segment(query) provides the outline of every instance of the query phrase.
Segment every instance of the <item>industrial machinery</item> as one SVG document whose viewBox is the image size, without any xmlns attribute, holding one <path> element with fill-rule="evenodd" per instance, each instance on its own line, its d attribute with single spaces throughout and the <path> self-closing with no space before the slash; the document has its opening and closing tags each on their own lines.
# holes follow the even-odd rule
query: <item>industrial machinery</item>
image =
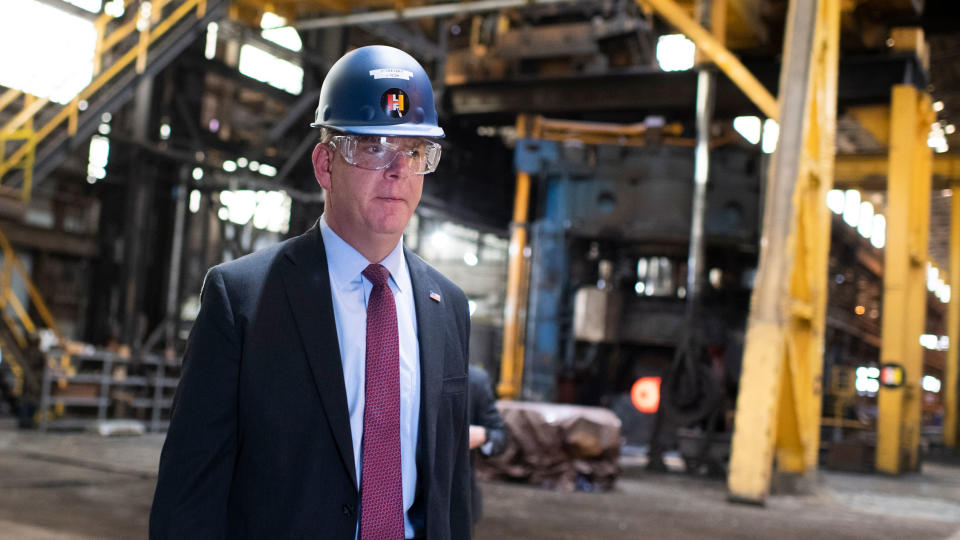
<svg viewBox="0 0 960 540">
<path fill-rule="evenodd" d="M 627 443 L 646 444 L 652 439 L 655 413 L 638 412 L 630 393 L 636 381 L 649 377 L 662 379 L 660 409 L 666 411 L 664 440 L 674 445 L 677 429 L 698 426 L 722 433 L 729 432 L 728 412 L 734 403 L 745 320 L 753 274 L 756 266 L 763 154 L 747 145 L 728 144 L 712 149 L 712 186 L 707 195 L 705 271 L 709 285 L 704 288 L 696 327 L 688 327 L 686 311 L 687 255 L 691 223 L 693 149 L 687 140 L 667 136 L 654 124 L 626 144 L 574 136 L 559 140 L 521 139 L 516 144 L 516 167 L 536 178 L 534 214 L 530 230 L 532 252 L 524 375 L 524 398 L 607 406 L 617 412 L 623 423 L 623 433 Z M 675 353 L 692 343 L 698 344 L 694 362 L 674 362 Z"/>
<path fill-rule="evenodd" d="M 650 445 L 652 464 L 663 450 L 678 449 L 689 471 L 724 474 L 739 382 L 746 316 L 757 263 L 765 153 L 732 137 L 717 137 L 710 153 L 711 170 L 704 215 L 703 283 L 693 319 L 689 319 L 687 268 L 691 233 L 694 162 L 692 141 L 676 137 L 677 129 L 655 120 L 634 127 L 536 118 L 533 136 L 516 140 L 515 167 L 532 178 L 529 232 L 529 281 L 523 343 L 523 399 L 610 407 L 621 418 L 626 444 Z M 876 389 L 854 384 L 856 378 L 878 378 L 861 368 L 876 365 L 879 356 L 882 285 L 882 250 L 835 214 L 832 230 L 824 378 L 824 459 L 841 469 L 852 455 L 861 467 L 875 442 Z"/>
</svg>

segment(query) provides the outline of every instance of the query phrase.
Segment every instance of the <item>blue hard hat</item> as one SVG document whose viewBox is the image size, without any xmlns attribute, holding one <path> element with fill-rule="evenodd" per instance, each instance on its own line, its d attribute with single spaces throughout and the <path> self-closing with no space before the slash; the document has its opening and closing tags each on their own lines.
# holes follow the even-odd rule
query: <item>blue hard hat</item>
<svg viewBox="0 0 960 540">
<path fill-rule="evenodd" d="M 325 127 L 342 133 L 366 135 L 444 137 L 443 129 L 438 126 L 432 86 L 424 69 L 412 56 L 396 48 L 378 45 L 358 48 L 346 54 L 333 65 L 324 79 L 314 122 L 310 127 Z"/>
</svg>

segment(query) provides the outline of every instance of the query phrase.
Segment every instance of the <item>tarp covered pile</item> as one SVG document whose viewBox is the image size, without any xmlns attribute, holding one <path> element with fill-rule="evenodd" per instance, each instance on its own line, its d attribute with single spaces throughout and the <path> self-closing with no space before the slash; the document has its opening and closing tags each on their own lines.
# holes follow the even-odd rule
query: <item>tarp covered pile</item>
<svg viewBox="0 0 960 540">
<path fill-rule="evenodd" d="M 505 453 L 495 458 L 478 460 L 478 473 L 484 478 L 527 482 L 531 484 L 554 489 L 591 491 L 611 489 L 620 471 L 618 463 L 621 443 L 621 422 L 613 412 L 605 408 L 545 403 L 499 401 L 497 406 L 509 430 L 509 446 Z"/>
</svg>

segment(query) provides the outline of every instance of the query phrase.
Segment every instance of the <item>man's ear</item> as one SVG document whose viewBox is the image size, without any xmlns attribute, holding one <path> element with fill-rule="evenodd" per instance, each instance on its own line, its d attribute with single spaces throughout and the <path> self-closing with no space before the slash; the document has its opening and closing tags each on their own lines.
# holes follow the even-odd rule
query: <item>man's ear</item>
<svg viewBox="0 0 960 540">
<path fill-rule="evenodd" d="M 329 190 L 331 186 L 331 171 L 333 155 L 332 150 L 328 144 L 320 143 L 315 146 L 312 156 L 312 161 L 316 180 L 322 188 Z"/>
</svg>

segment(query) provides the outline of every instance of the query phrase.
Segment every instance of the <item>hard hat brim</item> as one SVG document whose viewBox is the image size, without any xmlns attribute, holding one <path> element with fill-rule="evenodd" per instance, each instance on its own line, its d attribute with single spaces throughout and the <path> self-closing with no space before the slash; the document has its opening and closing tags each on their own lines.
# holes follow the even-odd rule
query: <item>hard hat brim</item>
<svg viewBox="0 0 960 540">
<path fill-rule="evenodd" d="M 354 126 L 344 125 L 339 125 L 335 126 L 322 123 L 311 123 L 310 126 L 314 128 L 324 127 L 340 133 L 360 135 L 388 136 L 401 137 L 418 137 L 441 138 L 445 136 L 443 129 L 438 126 L 434 126 L 427 124 L 414 124 L 408 123 L 392 125 L 382 125 L 372 126 L 358 125 Z"/>
</svg>

